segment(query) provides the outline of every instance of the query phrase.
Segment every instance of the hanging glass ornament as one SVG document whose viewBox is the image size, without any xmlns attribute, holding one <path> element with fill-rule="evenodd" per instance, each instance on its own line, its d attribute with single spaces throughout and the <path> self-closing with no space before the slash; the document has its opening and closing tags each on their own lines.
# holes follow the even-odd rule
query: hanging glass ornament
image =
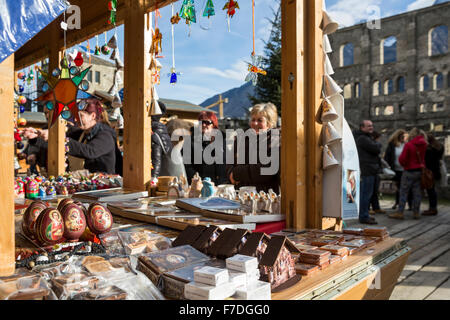
<svg viewBox="0 0 450 320">
<path fill-rule="evenodd" d="M 89 89 L 89 82 L 86 80 L 84 80 L 82 81 L 80 86 L 81 90 L 86 91 Z"/>
<path fill-rule="evenodd" d="M 21 105 L 26 104 L 27 100 L 25 96 L 19 96 L 17 100 L 17 102 Z"/>
<path fill-rule="evenodd" d="M 21 105 L 19 108 L 20 113 L 24 113 L 25 111 L 25 107 Z"/>
<path fill-rule="evenodd" d="M 75 75 L 79 74 L 80 71 L 79 70 L 76 66 L 72 66 L 69 70 L 69 71 L 71 75 Z"/>
<path fill-rule="evenodd" d="M 49 90 L 49 85 L 47 83 L 43 83 L 42 87 L 42 91 L 45 92 Z"/>
<path fill-rule="evenodd" d="M 52 101 L 48 101 L 46 104 L 46 108 L 49 110 L 53 110 L 53 108 L 54 106 Z"/>
<path fill-rule="evenodd" d="M 66 120 L 67 120 L 71 117 L 71 113 L 68 107 L 66 105 L 63 109 L 63 111 L 61 113 L 62 118 Z"/>
<path fill-rule="evenodd" d="M 213 0 L 207 0 L 203 13 L 203 17 L 207 17 L 210 18 L 210 17 L 215 15 L 215 11 L 213 2 L 211 1 Z"/>
<path fill-rule="evenodd" d="M 190 25 L 192 22 L 196 24 L 196 14 L 195 9 L 194 0 L 183 0 L 183 3 L 180 12 L 180 17 L 186 20 L 186 24 Z"/>
<path fill-rule="evenodd" d="M 57 78 L 58 77 L 60 76 L 61 72 L 61 70 L 59 68 L 55 68 L 52 72 L 52 76 Z"/>
<path fill-rule="evenodd" d="M 19 93 L 22 93 L 24 91 L 24 87 L 21 85 L 18 86 Z"/>
<path fill-rule="evenodd" d="M 117 0 L 110 0 L 108 4 L 108 9 L 110 12 L 110 16 L 108 19 L 108 24 L 110 24 L 115 25 L 116 21 L 116 14 L 117 4 Z"/>
<path fill-rule="evenodd" d="M 84 62 L 84 60 L 81 52 L 79 51 L 76 56 L 74 60 L 75 65 L 78 67 L 82 66 L 82 65 Z"/>
<path fill-rule="evenodd" d="M 19 80 L 24 80 L 25 78 L 25 73 L 23 72 L 19 72 L 17 75 Z"/>
</svg>

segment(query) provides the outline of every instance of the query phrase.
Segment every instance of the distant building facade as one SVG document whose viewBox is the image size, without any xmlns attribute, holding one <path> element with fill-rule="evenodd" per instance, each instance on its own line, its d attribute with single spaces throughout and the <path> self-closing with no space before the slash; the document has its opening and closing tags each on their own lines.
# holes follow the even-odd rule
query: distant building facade
<svg viewBox="0 0 450 320">
<path fill-rule="evenodd" d="M 450 2 L 448 2 L 382 19 L 380 29 L 369 29 L 365 23 L 341 29 L 329 36 L 333 51 L 329 56 L 335 71 L 333 77 L 344 90 L 345 106 L 345 117 L 354 128 L 364 119 L 372 120 L 377 130 L 387 135 L 396 129 L 417 127 L 434 133 L 450 146 L 450 55 L 449 48 Z M 450 155 L 450 151 L 447 147 L 447 155 Z"/>
</svg>

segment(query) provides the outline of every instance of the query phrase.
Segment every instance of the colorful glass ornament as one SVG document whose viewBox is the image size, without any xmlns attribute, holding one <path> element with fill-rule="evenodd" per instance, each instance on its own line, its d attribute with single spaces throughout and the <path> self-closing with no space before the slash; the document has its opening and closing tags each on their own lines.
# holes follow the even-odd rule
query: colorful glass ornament
<svg viewBox="0 0 450 320">
<path fill-rule="evenodd" d="M 156 28 L 154 34 L 152 38 L 152 42 L 150 50 L 150 53 L 156 55 L 154 56 L 159 56 L 159 55 L 162 51 L 162 35 L 160 32 L 159 28 Z"/>
<path fill-rule="evenodd" d="M 24 87 L 21 85 L 18 86 L 19 93 L 22 93 L 24 91 Z"/>
<path fill-rule="evenodd" d="M 116 21 L 116 14 L 117 4 L 117 0 L 110 0 L 108 4 L 108 9 L 110 12 L 110 16 L 108 20 L 108 24 L 110 24 L 115 25 Z"/>
<path fill-rule="evenodd" d="M 180 11 L 180 17 L 186 20 L 186 24 L 190 25 L 192 22 L 195 23 L 196 23 L 196 15 L 194 3 L 194 0 L 184 0 Z"/>
<path fill-rule="evenodd" d="M 207 17 L 210 18 L 210 17 L 215 15 L 215 11 L 213 2 L 211 1 L 213 0 L 207 0 L 204 11 L 203 12 L 203 17 Z"/>
<path fill-rule="evenodd" d="M 101 53 L 101 48 L 98 46 L 95 47 L 94 55 L 95 55 L 99 56 Z"/>
<path fill-rule="evenodd" d="M 256 87 L 258 76 L 258 74 L 266 75 L 267 73 L 265 70 L 261 69 L 262 59 L 262 58 L 263 57 L 252 54 L 251 59 L 252 57 L 252 63 L 248 63 L 248 68 L 249 74 L 246 76 L 245 81 L 246 82 L 252 81 L 253 85 L 255 85 Z"/>
<path fill-rule="evenodd" d="M 25 78 L 25 73 L 23 72 L 19 72 L 17 75 L 19 80 L 24 80 Z"/>
<path fill-rule="evenodd" d="M 51 125 L 55 123 L 59 115 L 62 115 L 64 119 L 68 119 L 72 117 L 77 121 L 79 121 L 78 106 L 77 108 L 76 100 L 79 87 L 82 81 L 86 76 L 91 67 L 90 66 L 79 73 L 79 74 L 71 76 L 69 71 L 66 57 L 65 56 L 61 62 L 61 74 L 59 79 L 40 70 L 41 74 L 50 86 L 51 90 L 43 94 L 33 101 L 49 101 L 53 102 L 54 111 L 52 116 Z"/>
<path fill-rule="evenodd" d="M 78 67 L 80 67 L 84 62 L 84 60 L 81 52 L 79 51 L 77 54 L 75 59 L 74 60 L 75 65 Z"/>
<path fill-rule="evenodd" d="M 25 96 L 19 96 L 17 100 L 17 102 L 21 105 L 26 104 L 27 100 Z"/>
<path fill-rule="evenodd" d="M 169 75 L 170 79 L 170 83 L 172 84 L 176 84 L 178 81 L 178 75 L 181 75 L 181 73 L 176 72 L 176 69 L 175 68 L 171 68 L 171 73 Z"/>
<path fill-rule="evenodd" d="M 19 109 L 20 113 L 24 113 L 25 111 L 25 107 L 24 106 L 20 106 Z"/>
<path fill-rule="evenodd" d="M 223 10 L 227 10 L 227 13 L 228 17 L 232 18 L 236 12 L 236 9 L 240 9 L 239 6 L 238 2 L 233 0 L 229 0 L 225 5 L 223 8 Z"/>
<path fill-rule="evenodd" d="M 171 24 L 178 24 L 181 19 L 181 16 L 180 18 L 179 13 L 176 13 L 176 15 L 172 16 L 170 20 L 171 22 Z"/>
</svg>

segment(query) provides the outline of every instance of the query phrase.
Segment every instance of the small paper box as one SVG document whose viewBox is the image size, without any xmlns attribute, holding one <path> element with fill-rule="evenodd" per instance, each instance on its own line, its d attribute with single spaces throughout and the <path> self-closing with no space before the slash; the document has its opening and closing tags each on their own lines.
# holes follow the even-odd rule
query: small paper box
<svg viewBox="0 0 450 320">
<path fill-rule="evenodd" d="M 234 270 L 246 273 L 250 273 L 253 269 L 254 270 L 258 268 L 258 261 L 256 257 L 252 257 L 238 254 L 234 256 L 227 259 L 226 260 L 226 265 L 228 269 Z"/>
<path fill-rule="evenodd" d="M 231 282 L 225 283 L 219 286 L 211 286 L 204 284 L 195 282 L 191 282 L 185 285 L 184 294 L 185 298 L 191 300 L 223 300 L 234 295 L 235 291 L 235 287 Z"/>
<path fill-rule="evenodd" d="M 241 287 L 237 288 L 234 296 L 236 299 L 251 300 L 271 300 L 271 288 L 270 283 L 262 281 L 256 281 L 245 287 Z"/>
<path fill-rule="evenodd" d="M 236 287 L 235 288 L 248 285 L 247 284 L 247 274 L 242 272 L 232 271 L 234 270 L 230 270 L 228 271 L 229 275 L 229 282 L 234 283 L 232 284 Z"/>
<path fill-rule="evenodd" d="M 229 275 L 228 270 L 214 267 L 206 266 L 202 268 L 194 271 L 194 281 L 196 282 L 213 286 L 218 286 L 225 283 L 229 282 Z"/>
</svg>

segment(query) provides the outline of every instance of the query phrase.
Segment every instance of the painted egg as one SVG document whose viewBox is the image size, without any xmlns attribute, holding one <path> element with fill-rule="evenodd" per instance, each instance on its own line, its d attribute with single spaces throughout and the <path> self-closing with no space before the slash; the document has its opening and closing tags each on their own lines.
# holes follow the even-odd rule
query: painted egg
<svg viewBox="0 0 450 320">
<path fill-rule="evenodd" d="M 63 208 L 62 215 L 64 223 L 64 238 L 70 241 L 78 241 L 79 237 L 84 233 L 86 226 L 86 220 L 85 215 L 83 211 L 77 204 L 73 203 L 68 203 Z"/>
<path fill-rule="evenodd" d="M 37 220 L 35 228 L 36 232 L 37 240 L 43 245 L 53 245 L 57 243 L 63 239 L 64 229 L 64 224 L 63 219 L 60 213 L 57 209 L 53 208 L 47 208 L 42 211 Z"/>
<path fill-rule="evenodd" d="M 60 202 L 59 203 L 57 207 L 57 209 L 59 212 L 63 212 L 63 209 L 65 205 L 72 203 L 74 203 L 74 200 L 70 198 L 65 198 L 67 199 L 64 199 Z"/>
<path fill-rule="evenodd" d="M 111 228 L 113 224 L 113 218 L 110 212 L 107 208 L 102 205 L 98 203 L 91 203 L 87 211 L 86 219 L 89 230 L 93 233 L 97 235 L 99 234 L 108 232 Z"/>
<path fill-rule="evenodd" d="M 39 189 L 38 185 L 34 180 L 30 180 L 27 182 L 26 189 L 26 197 L 30 199 L 33 199 L 38 197 L 38 193 Z"/>
<path fill-rule="evenodd" d="M 47 204 L 45 202 L 41 201 L 34 201 L 28 207 L 25 212 L 23 216 L 22 227 L 22 229 L 25 235 L 33 239 L 37 238 L 36 237 L 35 228 L 36 221 L 39 216 L 44 209 L 48 208 Z"/>
</svg>

